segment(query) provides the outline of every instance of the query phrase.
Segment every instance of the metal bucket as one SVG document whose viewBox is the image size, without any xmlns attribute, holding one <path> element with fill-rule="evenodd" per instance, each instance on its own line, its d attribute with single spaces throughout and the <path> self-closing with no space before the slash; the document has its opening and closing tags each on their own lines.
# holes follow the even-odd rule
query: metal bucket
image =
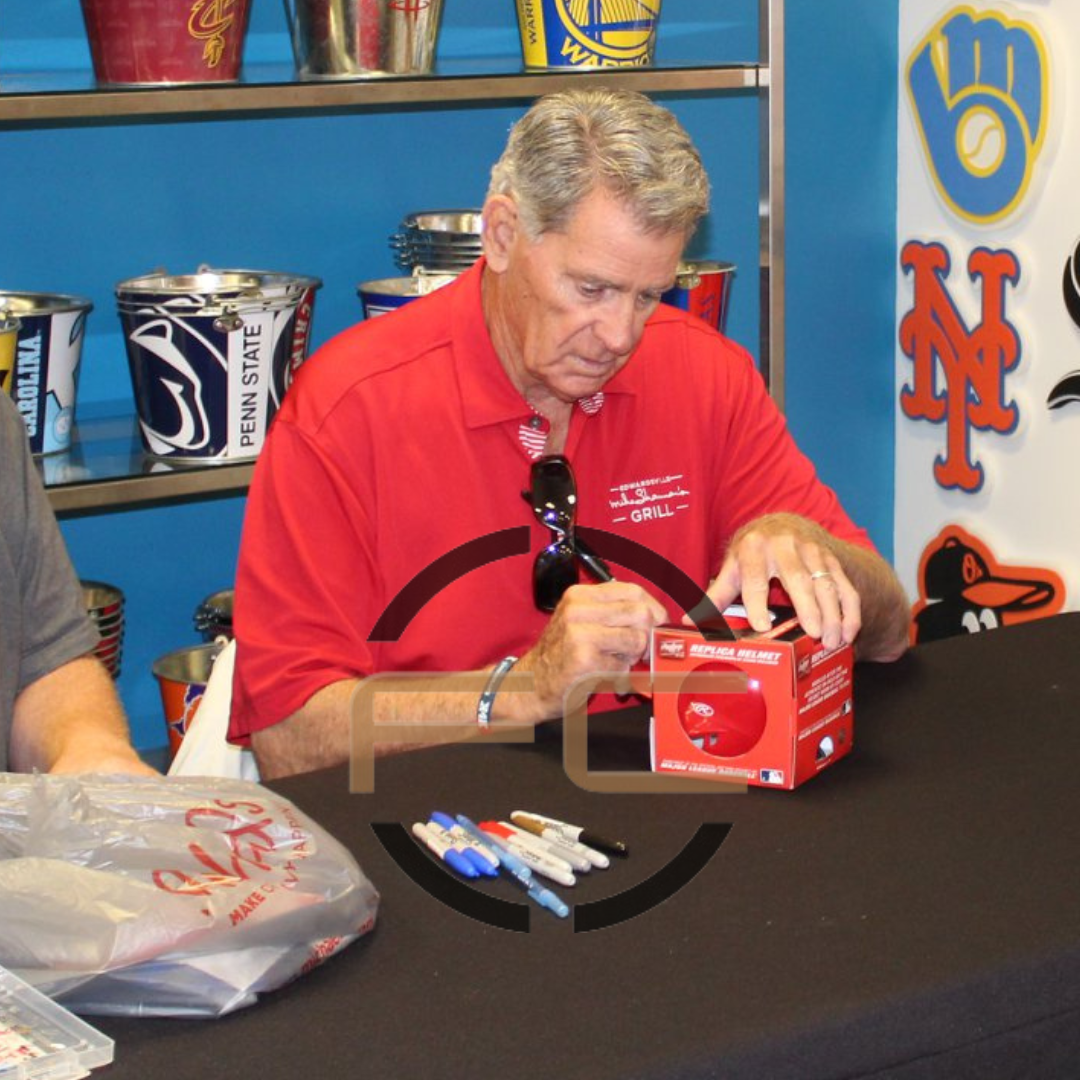
<svg viewBox="0 0 1080 1080">
<path fill-rule="evenodd" d="M 516 5 L 523 58 L 526 68 L 564 70 L 568 68 L 647 67 L 653 63 L 661 0 L 579 0 L 570 4 L 565 0 L 517 0 Z"/>
<path fill-rule="evenodd" d="M 301 79 L 327 79 L 400 74 L 426 74 L 432 72 L 443 0 L 284 0 L 297 73 Z"/>
<path fill-rule="evenodd" d="M 121 589 L 117 586 L 94 580 L 82 580 L 80 583 L 85 607 L 99 633 L 99 641 L 94 650 L 95 655 L 104 665 L 114 679 L 119 677 L 125 618 L 124 614 L 125 598 Z"/>
<path fill-rule="evenodd" d="M 14 366 L 2 380 L 23 417 L 32 453 L 50 454 L 67 450 L 71 447 L 78 378 L 87 315 L 94 305 L 87 299 L 71 295 L 25 292 L 0 292 L 0 321 L 9 324 L 14 317 L 18 324 Z M 11 346 L 9 338 L 0 353 Z M 4 368 L 0 355 L 0 374 Z"/>
<path fill-rule="evenodd" d="M 174 276 L 159 274 L 130 279 L 116 285 L 119 316 L 122 323 L 142 441 L 149 454 L 174 461 L 217 462 L 250 459 L 258 455 L 270 423 L 308 350 L 316 289 L 323 283 L 317 278 L 275 272 L 200 268 L 195 274 Z"/>
<path fill-rule="evenodd" d="M 158 681 L 171 758 L 178 750 L 189 726 L 201 702 L 212 671 L 213 665 L 223 646 L 215 643 L 178 649 L 154 660 L 151 670 Z"/>
<path fill-rule="evenodd" d="M 455 280 L 455 275 L 423 274 L 410 277 L 401 277 L 382 279 L 364 282 L 357 286 L 357 291 L 361 301 L 365 318 L 369 319 L 392 312 L 409 302 Z"/>
<path fill-rule="evenodd" d="M 193 614 L 194 626 L 204 641 L 215 642 L 221 637 L 228 639 L 233 638 L 233 624 L 234 590 L 231 588 L 218 591 L 204 598 L 196 608 Z"/>
<path fill-rule="evenodd" d="M 238 80 L 251 0 L 218 0 L 212 4 L 202 0 L 81 0 L 95 76 L 102 85 L 138 85 L 231 82 Z"/>
<path fill-rule="evenodd" d="M 0 392 L 9 392 L 13 379 L 17 346 L 17 337 L 20 324 L 18 319 L 6 312 L 0 310 Z"/>
<path fill-rule="evenodd" d="M 736 269 L 733 263 L 712 261 L 680 262 L 677 274 L 676 285 L 661 296 L 663 302 L 690 312 L 708 323 L 715 329 L 724 334 L 732 280 Z"/>
</svg>

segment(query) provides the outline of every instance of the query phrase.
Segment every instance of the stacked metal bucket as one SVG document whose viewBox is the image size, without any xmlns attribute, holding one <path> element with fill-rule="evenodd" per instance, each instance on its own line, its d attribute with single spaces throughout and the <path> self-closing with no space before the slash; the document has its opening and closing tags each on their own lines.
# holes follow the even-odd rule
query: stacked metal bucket
<svg viewBox="0 0 1080 1080">
<path fill-rule="evenodd" d="M 479 210 L 438 210 L 411 213 L 405 216 L 398 229 L 389 239 L 397 267 L 409 276 L 387 278 L 363 282 L 357 287 L 366 319 L 385 314 L 452 281 L 456 275 L 470 268 L 481 254 L 481 219 Z"/>
<path fill-rule="evenodd" d="M 428 271 L 456 274 L 468 269 L 481 255 L 481 219 L 479 210 L 442 210 L 419 212 L 408 214 L 390 240 L 398 267 L 410 275 L 418 266 Z"/>
<path fill-rule="evenodd" d="M 83 580 L 81 584 L 85 608 L 101 636 L 94 652 L 115 680 L 120 674 L 122 648 L 124 629 L 124 612 L 125 598 L 123 592 L 116 586 L 99 581 Z"/>
</svg>

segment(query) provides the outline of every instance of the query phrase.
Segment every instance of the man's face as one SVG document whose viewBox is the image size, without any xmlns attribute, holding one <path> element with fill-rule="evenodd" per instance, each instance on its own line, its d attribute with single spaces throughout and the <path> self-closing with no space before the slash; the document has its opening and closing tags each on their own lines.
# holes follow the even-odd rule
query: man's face
<svg viewBox="0 0 1080 1080">
<path fill-rule="evenodd" d="M 663 292 L 673 285 L 686 238 L 682 231 L 658 233 L 643 232 L 628 208 L 600 189 L 585 199 L 562 232 L 549 232 L 531 242 L 519 225 L 507 250 L 492 329 L 501 357 L 517 387 L 532 400 L 552 398 L 568 403 L 597 392 L 627 362 Z"/>
</svg>

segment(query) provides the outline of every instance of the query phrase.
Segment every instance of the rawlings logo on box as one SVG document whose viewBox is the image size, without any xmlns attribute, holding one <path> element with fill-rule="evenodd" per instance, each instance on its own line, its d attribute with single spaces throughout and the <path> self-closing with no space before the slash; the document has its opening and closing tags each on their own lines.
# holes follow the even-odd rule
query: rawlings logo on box
<svg viewBox="0 0 1080 1080">
<path fill-rule="evenodd" d="M 663 675 L 654 691 L 651 736 L 652 769 L 661 772 L 787 789 L 794 788 L 849 753 L 853 744 L 853 655 L 850 646 L 829 650 L 807 635 L 789 611 L 776 619 L 772 630 L 761 634 L 752 631 L 744 620 L 729 613 L 726 623 L 697 629 L 664 625 L 653 630 L 651 655 L 653 678 Z M 684 677 L 672 683 L 671 675 Z"/>
</svg>

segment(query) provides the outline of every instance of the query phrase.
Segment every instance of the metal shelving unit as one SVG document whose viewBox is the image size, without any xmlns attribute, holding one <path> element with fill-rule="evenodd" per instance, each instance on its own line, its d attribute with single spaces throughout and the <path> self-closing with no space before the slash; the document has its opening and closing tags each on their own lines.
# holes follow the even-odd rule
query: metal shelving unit
<svg viewBox="0 0 1080 1080">
<path fill-rule="evenodd" d="M 262 118 L 393 107 L 420 108 L 481 102 L 523 100 L 593 80 L 648 93 L 757 92 L 761 107 L 760 206 L 761 367 L 774 398 L 783 406 L 783 218 L 783 0 L 759 0 L 760 52 L 759 63 L 665 68 L 448 75 L 298 82 L 279 68 L 245 69 L 245 80 L 239 84 L 97 90 L 90 86 L 62 86 L 63 80 L 41 75 L 6 78 L 0 90 L 0 130 L 64 126 L 73 122 L 153 122 L 161 119 Z M 138 448 L 132 416 L 110 421 L 79 423 L 70 463 L 42 462 L 42 469 L 53 507 L 60 515 L 243 492 L 250 482 L 253 462 L 201 467 L 175 467 L 147 460 Z"/>
</svg>

